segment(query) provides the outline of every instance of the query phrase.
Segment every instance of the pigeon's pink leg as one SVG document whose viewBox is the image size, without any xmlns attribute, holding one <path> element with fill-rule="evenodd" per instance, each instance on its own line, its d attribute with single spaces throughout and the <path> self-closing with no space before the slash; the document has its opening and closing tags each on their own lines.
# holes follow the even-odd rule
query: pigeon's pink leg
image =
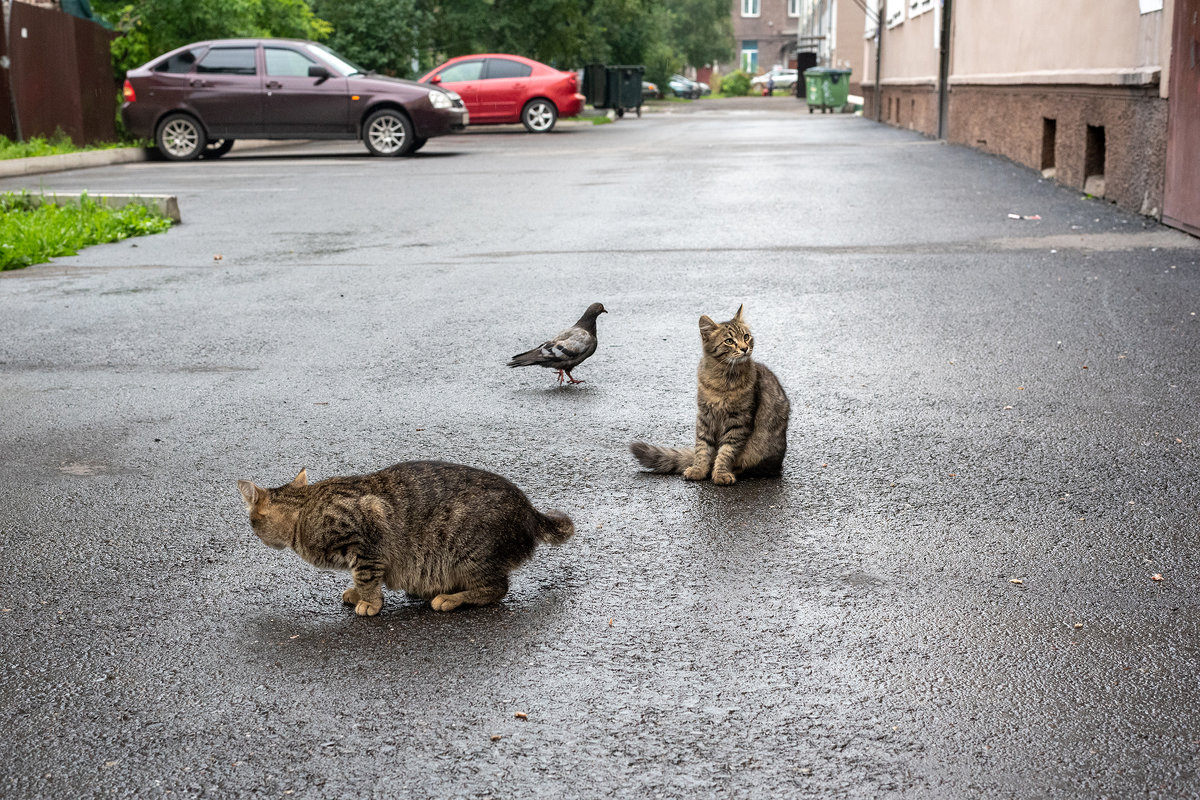
<svg viewBox="0 0 1200 800">
<path fill-rule="evenodd" d="M 558 383 L 561 385 L 564 381 L 563 370 L 559 369 L 557 372 Z"/>
<path fill-rule="evenodd" d="M 571 384 L 579 384 L 585 382 L 584 380 L 574 379 L 571 375 L 569 371 L 567 371 L 567 377 Z"/>
</svg>

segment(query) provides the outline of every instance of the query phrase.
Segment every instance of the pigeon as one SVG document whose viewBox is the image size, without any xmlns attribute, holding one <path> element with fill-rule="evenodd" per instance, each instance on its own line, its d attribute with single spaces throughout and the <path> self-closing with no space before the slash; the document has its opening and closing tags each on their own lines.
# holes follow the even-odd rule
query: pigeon
<svg viewBox="0 0 1200 800">
<path fill-rule="evenodd" d="M 575 324 L 532 350 L 513 356 L 506 366 L 514 368 L 535 365 L 557 370 L 558 383 L 563 384 L 564 376 L 572 385 L 585 382 L 572 377 L 571 371 L 595 352 L 597 346 L 596 321 L 599 314 L 607 312 L 602 303 L 592 303 Z"/>
</svg>

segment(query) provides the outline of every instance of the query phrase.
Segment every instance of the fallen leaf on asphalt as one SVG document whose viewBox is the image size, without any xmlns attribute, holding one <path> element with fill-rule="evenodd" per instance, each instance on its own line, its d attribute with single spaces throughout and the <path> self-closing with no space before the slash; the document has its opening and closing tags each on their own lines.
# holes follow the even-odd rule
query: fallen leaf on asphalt
<svg viewBox="0 0 1200 800">
<path fill-rule="evenodd" d="M 493 735 L 490 737 L 492 742 L 496 742 L 501 740 L 502 739 L 502 735 Z"/>
<path fill-rule="evenodd" d="M 1175 441 L 1177 443 L 1183 443 L 1183 440 L 1180 438 L 1176 438 Z"/>
<path fill-rule="evenodd" d="M 219 254 L 213 256 L 213 260 L 215 261 L 219 261 L 223 260 L 223 255 Z"/>
<path fill-rule="evenodd" d="M 514 715 L 515 718 L 523 720 L 528 720 L 528 715 L 524 712 L 515 712 Z"/>
<path fill-rule="evenodd" d="M 1076 623 L 1072 626 L 1076 629 L 1081 629 L 1083 628 L 1083 624 L 1081 623 Z"/>
<path fill-rule="evenodd" d="M 1152 581 L 1160 582 L 1164 580 L 1163 575 L 1156 573 L 1151 576 Z"/>
<path fill-rule="evenodd" d="M 299 638 L 299 634 L 295 635 L 293 635 L 288 638 L 292 640 Z"/>
<path fill-rule="evenodd" d="M 1023 579 L 1017 578 L 1011 578 L 1013 579 L 1009 579 L 1009 582 L 1013 584 L 1019 585 L 1023 585 Z"/>
<path fill-rule="evenodd" d="M 1010 405 L 1007 405 L 1003 407 L 1003 410 L 1012 410 L 1014 407 Z"/>
<path fill-rule="evenodd" d="M 608 621 L 608 625 L 609 627 L 613 627 L 614 623 L 614 619 L 610 618 Z"/>
</svg>

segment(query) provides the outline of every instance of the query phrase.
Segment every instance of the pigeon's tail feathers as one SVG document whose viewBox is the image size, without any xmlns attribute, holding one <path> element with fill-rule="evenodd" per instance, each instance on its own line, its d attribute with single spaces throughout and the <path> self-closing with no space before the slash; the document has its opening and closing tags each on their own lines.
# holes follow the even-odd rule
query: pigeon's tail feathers
<svg viewBox="0 0 1200 800">
<path fill-rule="evenodd" d="M 659 474 L 673 474 L 682 473 L 687 467 L 691 466 L 694 460 L 694 448 L 671 448 L 652 445 L 642 442 L 633 442 L 630 446 L 630 451 L 641 464 L 652 472 Z"/>
<path fill-rule="evenodd" d="M 536 348 L 514 356 L 506 365 L 511 368 L 537 365 L 542 361 L 544 354 L 540 348 Z"/>
<path fill-rule="evenodd" d="M 571 519 L 565 514 L 557 510 L 549 510 L 545 512 L 539 512 L 539 527 L 536 534 L 540 541 L 554 545 L 559 545 L 571 538 L 575 532 L 575 527 Z"/>
</svg>

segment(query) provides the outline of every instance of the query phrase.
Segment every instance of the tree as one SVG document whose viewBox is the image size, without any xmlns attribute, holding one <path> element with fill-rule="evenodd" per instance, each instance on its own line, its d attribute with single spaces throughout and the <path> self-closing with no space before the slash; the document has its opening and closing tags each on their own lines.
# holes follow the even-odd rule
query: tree
<svg viewBox="0 0 1200 800">
<path fill-rule="evenodd" d="M 193 41 L 217 38 L 272 36 L 323 40 L 330 32 L 330 26 L 315 15 L 306 0 L 136 0 L 132 2 L 116 0 L 93 0 L 93 7 L 97 13 L 109 20 L 122 35 L 112 45 L 114 68 L 119 76 L 157 55 Z"/>
</svg>

